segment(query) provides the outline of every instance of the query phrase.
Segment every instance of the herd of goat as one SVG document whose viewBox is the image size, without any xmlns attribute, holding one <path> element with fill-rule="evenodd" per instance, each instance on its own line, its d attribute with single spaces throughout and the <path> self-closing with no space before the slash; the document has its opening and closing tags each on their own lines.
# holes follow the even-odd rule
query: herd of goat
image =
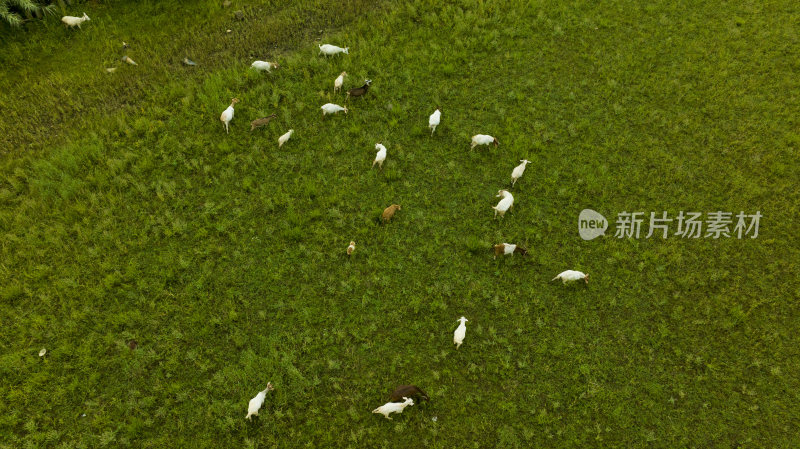
<svg viewBox="0 0 800 449">
<path fill-rule="evenodd" d="M 414 400 L 430 400 L 429 396 L 416 385 L 400 385 L 391 394 L 388 402 L 372 411 L 372 413 L 382 414 L 389 420 L 392 413 L 402 413 L 407 406 L 414 405 Z M 514 196 L 507 190 L 499 190 L 497 196 L 502 199 L 493 207 L 495 217 L 503 218 L 505 213 L 513 207 Z M 275 389 L 269 381 L 266 388 L 249 401 L 247 419 L 258 415 L 268 392 Z M 501 243 L 493 246 L 495 258 L 499 255 L 527 254 L 527 250 L 515 244 Z M 565 283 L 582 280 L 588 284 L 589 275 L 576 270 L 566 270 L 555 277 L 552 281 L 559 280 Z M 454 332 L 453 342 L 458 350 L 462 346 L 466 333 L 466 318 L 462 316 L 456 321 L 460 323 Z M 498 139 L 490 135 L 478 134 L 471 138 L 471 149 L 481 145 L 499 145 Z M 221 113 L 220 120 L 229 134 L 229 125 L 234 116 L 234 105 L 240 101 L 233 97 L 230 105 Z M 342 54 L 349 54 L 349 48 L 327 44 L 319 45 L 320 54 L 327 56 Z M 67 26 L 81 28 L 81 24 L 91 19 L 84 13 L 82 17 L 65 16 L 60 20 Z M 367 94 L 372 81 L 367 78 L 364 85 L 347 90 L 347 98 L 363 96 Z M 340 112 L 349 113 L 347 108 L 330 102 L 321 107 L 323 117 Z M 278 63 L 266 61 L 254 61 L 251 66 L 255 70 L 269 72 L 280 67 Z M 387 156 L 387 148 L 381 143 L 377 143 L 374 148 L 378 151 L 372 165 L 378 164 L 380 170 Z M 524 159 L 511 171 L 512 187 L 523 174 L 529 161 Z M 441 121 L 441 108 L 437 107 L 429 117 L 429 126 L 432 136 Z M 388 223 L 401 208 L 399 204 L 392 204 L 383 211 L 381 218 L 382 223 Z M 277 114 L 271 115 L 253 120 L 250 131 L 266 126 Z M 342 89 L 347 72 L 342 72 L 334 81 L 334 94 Z M 279 148 L 288 141 L 295 131 L 291 129 L 278 138 Z M 346 250 L 347 256 L 352 256 L 356 247 L 355 242 L 351 240 Z M 132 65 L 138 65 L 126 55 L 121 60 Z M 182 61 L 188 65 L 197 65 L 186 58 Z M 116 68 L 107 68 L 108 73 L 112 73 Z M 127 49 L 128 45 L 123 42 L 123 48 Z"/>
<path fill-rule="evenodd" d="M 414 399 L 429 400 L 429 396 L 416 385 L 400 385 L 392 392 L 388 402 L 372 411 L 372 413 L 381 414 L 391 420 L 391 413 L 402 413 L 405 408 L 414 404 Z M 494 208 L 495 217 L 502 216 L 513 207 L 514 196 L 508 190 L 500 190 L 496 196 L 502 198 Z M 257 415 L 265 399 L 267 392 L 274 388 L 269 382 L 266 388 L 249 401 L 247 418 Z M 515 244 L 501 243 L 493 246 L 495 258 L 499 255 L 527 254 L 527 250 Z M 568 269 L 556 276 L 553 280 L 561 279 L 565 283 L 572 281 L 583 280 L 588 284 L 588 274 Z M 466 334 L 467 317 L 457 319 L 460 323 L 454 332 L 453 340 L 457 350 L 462 345 Z M 478 134 L 471 138 L 471 150 L 480 145 L 499 145 L 498 139 L 490 135 Z M 319 46 L 321 55 L 349 54 L 349 48 L 325 44 Z M 347 90 L 347 98 L 364 96 L 368 92 L 372 81 L 367 78 L 363 86 Z M 220 117 L 227 133 L 229 123 L 234 117 L 234 106 L 238 101 L 235 97 L 229 106 Z M 381 143 L 377 143 L 374 148 L 378 151 L 372 165 L 378 164 L 380 170 L 387 156 L 387 148 Z M 321 108 L 323 116 L 340 112 L 348 113 L 348 108 L 332 103 L 326 103 Z M 512 187 L 523 174 L 529 161 L 524 159 L 511 171 Z M 429 126 L 432 136 L 441 121 L 441 108 L 437 107 L 429 117 Z M 381 219 L 382 223 L 388 223 L 402 206 L 393 203 L 382 212 Z M 256 61 L 250 66 L 257 70 L 269 72 L 273 69 L 281 67 L 276 62 Z M 256 119 L 251 122 L 251 131 L 257 127 L 266 125 L 276 114 Z M 343 71 L 334 81 L 334 94 L 341 90 L 347 73 Z M 278 139 L 280 148 L 293 133 L 292 128 Z M 352 256 L 356 247 L 355 242 L 351 240 L 346 250 L 347 256 Z"/>
</svg>

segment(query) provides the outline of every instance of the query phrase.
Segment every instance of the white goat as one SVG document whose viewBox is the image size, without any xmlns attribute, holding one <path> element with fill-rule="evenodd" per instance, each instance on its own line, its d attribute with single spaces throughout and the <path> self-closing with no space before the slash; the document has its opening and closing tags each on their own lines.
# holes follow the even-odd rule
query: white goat
<svg viewBox="0 0 800 449">
<path fill-rule="evenodd" d="M 500 144 L 494 136 L 486 135 L 479 134 L 472 137 L 471 144 L 471 150 L 476 146 L 481 145 L 488 145 L 493 143 L 496 147 Z"/>
<path fill-rule="evenodd" d="M 347 74 L 346 72 L 343 72 L 335 79 L 334 84 L 334 93 L 338 92 L 341 88 L 343 85 L 344 77 L 348 75 Z"/>
<path fill-rule="evenodd" d="M 379 164 L 379 168 L 382 169 L 382 165 L 385 160 L 387 155 L 387 151 L 386 147 L 379 143 L 374 146 L 378 151 L 372 166 L 373 168 L 376 163 Z"/>
<path fill-rule="evenodd" d="M 265 71 L 269 73 L 273 68 L 280 68 L 279 64 L 274 62 L 262 61 L 259 60 L 252 62 L 251 67 L 259 71 Z"/>
<path fill-rule="evenodd" d="M 279 144 L 279 148 L 291 137 L 294 131 L 295 130 L 291 129 L 290 130 L 281 136 L 280 136 L 278 140 Z"/>
<path fill-rule="evenodd" d="M 231 99 L 231 105 L 222 112 L 220 119 L 223 123 L 225 127 L 227 134 L 229 131 L 229 124 L 234 116 L 234 105 L 240 101 L 236 98 Z"/>
<path fill-rule="evenodd" d="M 440 123 L 441 116 L 441 112 L 438 106 L 434 113 L 430 115 L 429 120 L 429 127 L 431 130 L 431 134 L 432 136 L 436 128 Z"/>
<path fill-rule="evenodd" d="M 87 21 L 91 20 L 85 12 L 82 17 L 68 16 L 63 16 L 61 19 L 62 23 L 71 28 L 77 25 L 80 30 L 81 24 Z"/>
<path fill-rule="evenodd" d="M 512 188 L 515 183 L 523 174 L 525 170 L 526 166 L 526 165 L 531 162 L 527 160 L 520 160 L 521 164 L 515 167 L 513 170 L 511 175 L 512 179 Z"/>
<path fill-rule="evenodd" d="M 275 389 L 269 381 L 266 389 L 260 392 L 253 398 L 249 401 L 248 408 L 248 414 L 246 415 L 246 419 L 251 420 L 251 416 L 258 416 L 258 413 L 265 399 L 267 392 Z"/>
<path fill-rule="evenodd" d="M 495 211 L 495 217 L 496 219 L 498 212 L 500 215 L 503 219 L 505 213 L 513 206 L 514 199 L 510 192 L 501 189 L 495 197 L 502 197 L 502 199 L 498 202 L 497 206 L 492 207 Z"/>
<path fill-rule="evenodd" d="M 469 321 L 463 316 L 457 321 L 460 321 L 460 324 L 454 332 L 454 343 L 457 347 L 458 350 L 461 345 L 465 337 L 466 329 L 465 322 Z"/>
<path fill-rule="evenodd" d="M 568 282 L 577 281 L 583 279 L 587 285 L 588 282 L 589 275 L 583 273 L 579 271 L 571 270 L 567 270 L 554 277 L 551 282 L 558 279 L 561 279 L 563 284 L 565 284 Z"/>
<path fill-rule="evenodd" d="M 326 56 L 330 55 L 334 55 L 340 53 L 349 54 L 348 47 L 344 48 L 329 44 L 322 44 L 324 45 L 319 45 L 320 53 L 326 55 Z"/>
<path fill-rule="evenodd" d="M 379 407 L 372 411 L 372 413 L 376 413 L 383 414 L 387 419 L 392 420 L 392 419 L 389 415 L 392 413 L 402 413 L 405 407 L 415 404 L 412 398 L 403 397 L 404 402 L 400 403 L 392 402 L 387 403 Z"/>
<path fill-rule="evenodd" d="M 327 103 L 321 107 L 323 115 L 323 117 L 328 114 L 333 114 L 342 111 L 347 115 L 348 109 L 344 107 L 334 104 L 330 103 Z"/>
</svg>

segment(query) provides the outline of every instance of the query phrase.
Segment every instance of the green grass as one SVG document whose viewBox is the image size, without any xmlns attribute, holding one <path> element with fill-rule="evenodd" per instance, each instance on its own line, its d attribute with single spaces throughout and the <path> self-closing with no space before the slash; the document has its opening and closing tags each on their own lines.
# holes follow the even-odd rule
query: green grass
<svg viewBox="0 0 800 449">
<path fill-rule="evenodd" d="M 800 322 L 798 262 L 800 56 L 800 11 L 787 0 L 758 3 L 481 1 L 337 2 L 306 0 L 299 2 L 255 1 L 222 9 L 217 1 L 199 1 L 174 12 L 174 2 L 87 2 L 74 8 L 92 17 L 82 31 L 67 31 L 54 19 L 29 25 L 25 32 L 0 31 L 0 106 L 0 408 L 0 447 L 450 447 L 788 448 L 800 446 Z M 611 220 L 621 211 L 762 211 L 758 239 L 579 239 L 575 221 L 583 208 L 597 209 Z M 408 408 L 391 422 L 369 412 L 385 402 L 391 387 L 411 382 L 425 389 L 433 401 Z M 321 118 L 319 105 L 345 100 L 332 94 L 333 79 L 347 70 L 346 88 L 374 80 L 368 96 L 351 100 L 349 115 Z M 522 157 L 533 161 L 514 188 L 515 209 L 502 221 L 491 218 L 497 189 L 509 187 L 511 170 Z M 247 403 L 270 380 L 276 385 L 258 419 L 245 421 Z M 502 241 L 525 244 L 530 256 L 492 260 L 489 246 Z M 591 284 L 567 287 L 549 279 L 566 268 L 588 271 Z M 350 56 L 318 57 L 317 40 L 350 46 Z M 498 136 L 501 146 L 469 151 L 469 137 L 480 132 Z M 229 136 L 217 118 L 234 95 L 240 99 Z M 253 59 L 276 59 L 283 67 L 269 75 L 247 70 Z M 469 319 L 465 344 L 456 352 L 451 337 L 461 315 Z M 389 148 L 384 171 L 370 170 L 376 141 Z M 404 206 L 390 225 L 378 225 L 379 213 L 392 202 Z M 249 120 L 275 111 L 279 116 L 264 129 L 249 133 Z M 437 104 L 443 106 L 442 124 L 430 138 L 426 119 Z M 119 64 L 121 40 L 129 42 L 137 68 Z M 276 139 L 291 127 L 296 135 L 279 150 Z M 186 54 L 201 65 L 188 69 L 178 63 Z M 343 255 L 350 239 L 358 244 L 352 260 Z M 245 9 L 246 21 L 232 20 L 235 9 Z"/>
</svg>

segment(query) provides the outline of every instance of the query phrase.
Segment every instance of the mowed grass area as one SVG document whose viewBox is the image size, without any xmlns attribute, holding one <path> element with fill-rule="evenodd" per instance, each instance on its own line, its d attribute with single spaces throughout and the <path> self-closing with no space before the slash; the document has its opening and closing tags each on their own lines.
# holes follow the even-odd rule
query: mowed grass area
<svg viewBox="0 0 800 449">
<path fill-rule="evenodd" d="M 127 2 L 86 2 L 69 12 L 93 18 L 79 31 L 66 31 L 54 19 L 17 34 L 2 30 L 0 153 L 0 447 L 450 447 L 788 448 L 800 445 L 800 318 L 797 232 L 800 134 L 800 11 L 790 0 L 756 3 L 483 1 L 303 2 L 251 1 L 224 9 L 216 2 Z M 672 218 L 682 211 L 762 213 L 757 239 L 614 239 L 614 216 L 621 211 L 668 212 Z M 408 408 L 391 422 L 369 412 L 386 401 L 389 389 L 406 382 L 421 386 L 433 400 Z M 332 94 L 333 79 L 347 70 L 346 89 L 374 80 L 368 96 L 349 101 L 350 114 L 322 119 L 319 105 L 345 100 Z M 609 236 L 585 242 L 577 234 L 577 216 L 583 208 L 596 209 L 612 221 Z M 497 190 L 510 187 L 510 171 L 523 158 L 533 161 L 513 190 L 515 207 L 502 221 L 492 219 Z M 489 247 L 499 241 L 524 244 L 530 256 L 493 260 Z M 246 422 L 247 403 L 270 380 L 275 386 L 258 418 Z M 565 287 L 549 279 L 567 268 L 590 272 L 591 284 Z M 315 45 L 325 42 L 350 47 L 350 55 L 324 59 Z M 228 136 L 218 117 L 233 96 L 240 99 Z M 277 60 L 283 67 L 268 75 L 247 70 L 253 59 Z M 471 134 L 494 134 L 501 146 L 468 149 Z M 451 337 L 461 315 L 468 317 L 465 344 L 456 352 Z M 370 170 L 376 141 L 389 148 L 383 171 Z M 378 225 L 380 211 L 393 202 L 403 205 L 391 224 Z M 249 132 L 249 120 L 275 112 L 279 116 L 265 129 Z M 136 68 L 119 64 L 121 40 L 129 41 Z M 441 105 L 442 123 L 431 138 L 426 117 Z M 296 134 L 279 150 L 276 138 L 292 127 Z M 186 54 L 201 65 L 189 69 L 178 62 Z M 352 259 L 344 255 L 350 239 L 358 245 Z M 247 12 L 244 22 L 231 19 L 237 8 Z"/>
</svg>

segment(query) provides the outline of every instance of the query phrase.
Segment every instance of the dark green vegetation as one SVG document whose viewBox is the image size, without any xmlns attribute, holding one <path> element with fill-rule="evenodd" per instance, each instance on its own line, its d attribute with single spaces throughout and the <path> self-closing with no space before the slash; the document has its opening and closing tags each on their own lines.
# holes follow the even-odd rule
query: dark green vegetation
<svg viewBox="0 0 800 449">
<path fill-rule="evenodd" d="M 41 19 L 48 15 L 55 15 L 58 10 L 57 5 L 51 2 L 32 0 L 0 0 L 0 23 L 13 27 L 20 27 L 25 23 L 37 19 Z M 66 9 L 66 5 L 64 0 L 59 0 L 59 4 L 62 8 L 62 11 Z"/>
<path fill-rule="evenodd" d="M 81 31 L 66 30 L 54 18 L 22 32 L 3 31 L 0 51 L 0 421 L 0 447 L 606 447 L 787 448 L 800 446 L 800 367 L 798 245 L 800 118 L 800 13 L 792 0 L 753 3 L 693 2 L 412 2 L 402 4 L 308 0 L 300 2 L 253 2 L 222 9 L 216 1 L 184 2 L 88 2 L 69 12 L 92 17 Z M 579 211 L 588 206 L 613 219 L 621 211 L 762 211 L 758 239 L 579 239 L 576 222 Z M 432 398 L 389 421 L 372 413 L 396 384 L 419 384 Z M 333 79 L 344 69 L 347 89 L 374 80 L 367 97 L 350 100 L 350 114 L 321 119 L 320 105 L 345 99 L 332 95 Z M 510 186 L 510 172 L 522 157 L 533 161 L 514 188 L 515 206 L 502 222 L 491 219 L 496 190 Z M 270 380 L 276 388 L 253 423 L 244 420 L 247 403 Z M 531 255 L 493 260 L 490 245 L 505 241 L 525 244 Z M 591 273 L 591 284 L 566 287 L 549 279 L 569 267 Z M 350 56 L 319 57 L 316 40 L 350 47 Z M 228 136 L 218 118 L 234 95 L 241 99 Z M 468 151 L 471 134 L 497 135 L 501 145 Z M 277 60 L 283 68 L 268 75 L 247 70 L 253 59 Z M 468 317 L 466 343 L 456 352 L 451 337 L 460 315 Z M 370 170 L 376 141 L 389 148 L 384 171 Z M 437 104 L 443 107 L 442 123 L 431 139 L 426 120 Z M 389 225 L 378 225 L 379 213 L 392 202 L 403 206 Z M 248 121 L 275 112 L 279 115 L 268 126 L 250 133 Z M 121 65 L 120 41 L 129 42 L 136 67 Z M 296 135 L 278 151 L 276 138 L 291 127 Z M 344 255 L 350 239 L 359 245 L 352 260 Z M 178 62 L 187 55 L 201 65 L 189 69 Z M 244 22 L 231 19 L 235 9 L 245 10 Z"/>
</svg>

